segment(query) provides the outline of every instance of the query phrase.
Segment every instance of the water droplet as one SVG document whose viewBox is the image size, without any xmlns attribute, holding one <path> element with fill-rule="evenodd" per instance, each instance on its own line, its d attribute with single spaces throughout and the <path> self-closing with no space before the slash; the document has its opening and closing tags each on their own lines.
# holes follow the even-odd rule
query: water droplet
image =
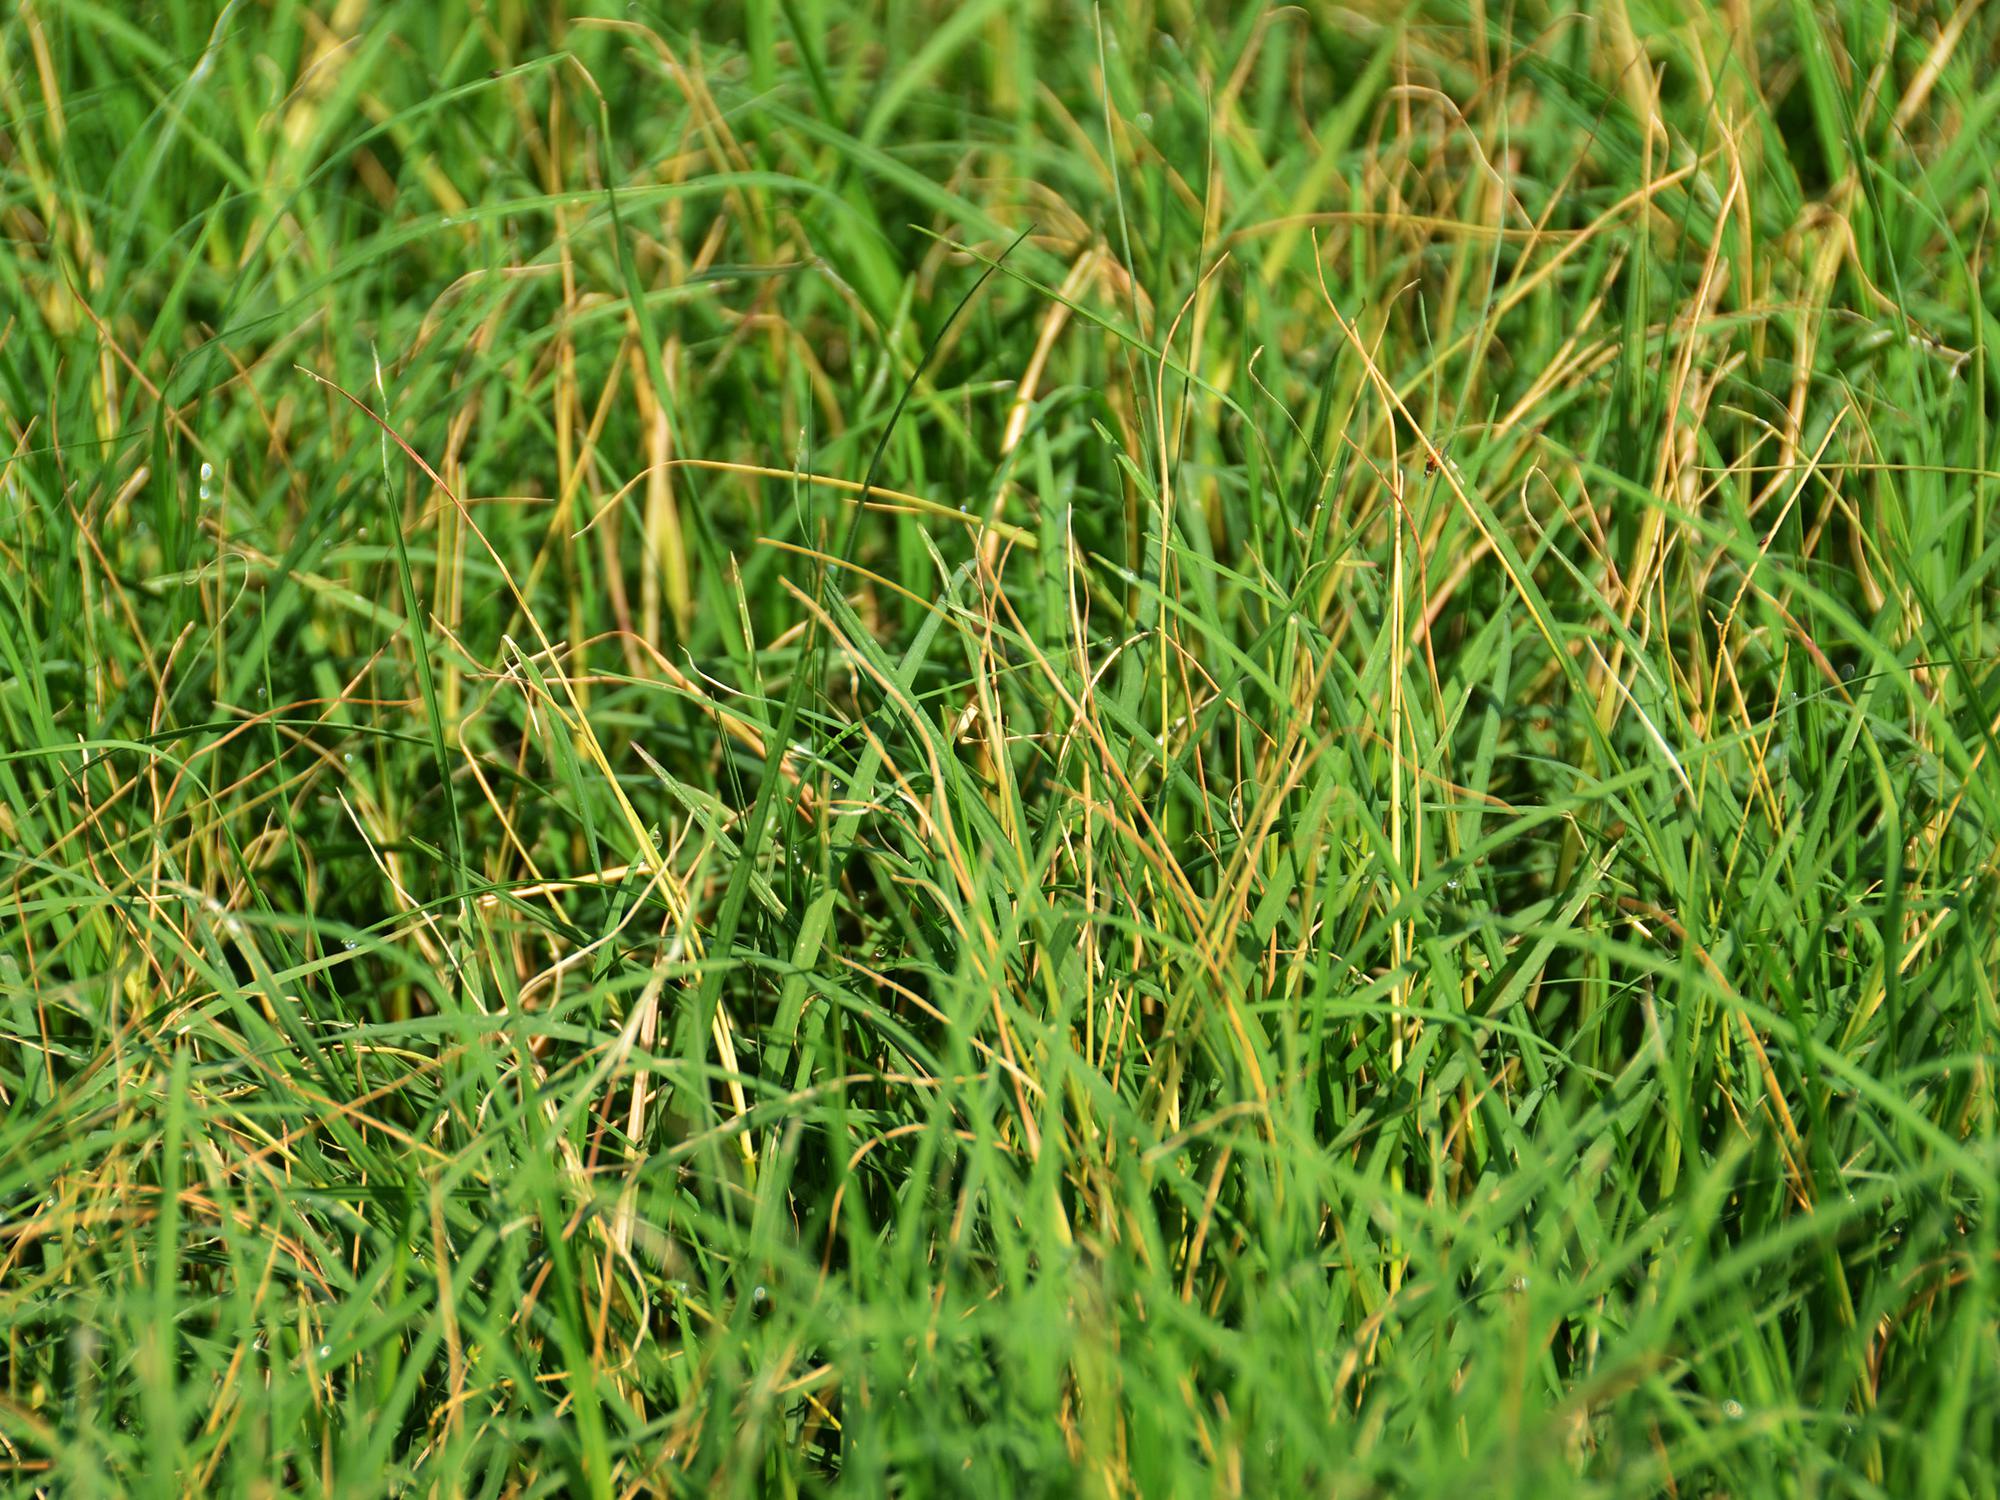
<svg viewBox="0 0 2000 1500">
<path fill-rule="evenodd" d="M 199 477 L 202 484 L 206 485 L 213 477 L 213 468 L 211 462 L 203 461 L 199 469 Z"/>
<path fill-rule="evenodd" d="M 342 756 L 343 763 L 350 765 L 353 763 L 354 757 L 352 752 L 344 752 Z"/>
<path fill-rule="evenodd" d="M 1722 1414 L 1727 1420 L 1734 1421 L 1741 1420 L 1745 1414 L 1745 1410 L 1741 1403 L 1732 1398 L 1724 1401 L 1721 1408 Z"/>
<path fill-rule="evenodd" d="M 1461 889 L 1461 883 L 1458 878 L 1454 877 L 1447 880 L 1445 884 L 1446 889 L 1452 891 L 1457 891 Z"/>
<path fill-rule="evenodd" d="M 260 686 L 255 690 L 255 699 L 260 702 L 267 700 L 267 690 Z"/>
<path fill-rule="evenodd" d="M 1142 111 L 1136 116 L 1136 122 L 1142 131 L 1150 131 L 1154 123 L 1153 117 L 1150 112 Z"/>
<path fill-rule="evenodd" d="M 332 1357 L 332 1347 L 328 1344 L 323 1343 L 318 1347 L 317 1354 L 317 1358 L 323 1361 L 328 1360 Z"/>
<path fill-rule="evenodd" d="M 350 938 L 343 941 L 342 947 L 346 950 L 351 952 L 358 950 L 358 942 L 354 939 Z"/>
<path fill-rule="evenodd" d="M 1510 1289 L 1517 1294 L 1524 1294 L 1528 1289 L 1530 1283 L 1527 1275 L 1524 1273 L 1515 1275 L 1510 1285 Z"/>
</svg>

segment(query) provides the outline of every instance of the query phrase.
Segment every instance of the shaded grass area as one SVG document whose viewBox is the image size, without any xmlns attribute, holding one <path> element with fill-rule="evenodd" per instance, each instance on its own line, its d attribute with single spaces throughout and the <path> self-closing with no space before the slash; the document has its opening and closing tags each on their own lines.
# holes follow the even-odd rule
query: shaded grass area
<svg viewBox="0 0 2000 1500">
<path fill-rule="evenodd" d="M 19 1 L 0 34 L 0 1472 L 46 1494 L 1327 1494 L 1992 1496 L 1996 1489 L 1995 722 L 1996 13 L 1978 6 L 1773 3 L 1330 9 L 783 0 L 724 6 Z"/>
</svg>

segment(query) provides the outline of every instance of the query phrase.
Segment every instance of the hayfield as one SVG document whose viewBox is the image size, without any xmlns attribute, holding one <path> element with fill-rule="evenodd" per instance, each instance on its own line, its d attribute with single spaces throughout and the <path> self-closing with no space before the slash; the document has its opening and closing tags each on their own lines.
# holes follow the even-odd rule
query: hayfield
<svg viewBox="0 0 2000 1500">
<path fill-rule="evenodd" d="M 0 1466 L 11 1492 L 57 1496 L 995 1495 L 1985 1497 L 2000 1493 L 1994 1036 L 2000 959 L 1995 157 L 2000 157 L 2000 9 L 1962 3 L 1609 0 L 1279 6 L 1060 1 L 12 0 L 0 25 Z"/>
</svg>

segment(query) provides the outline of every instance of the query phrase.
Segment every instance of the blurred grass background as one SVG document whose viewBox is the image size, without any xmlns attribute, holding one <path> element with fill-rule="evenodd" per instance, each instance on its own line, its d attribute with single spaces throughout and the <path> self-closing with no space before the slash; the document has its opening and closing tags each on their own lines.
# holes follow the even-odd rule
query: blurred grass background
<svg viewBox="0 0 2000 1500">
<path fill-rule="evenodd" d="M 1995 1255 L 1996 775 L 1993 197 L 2000 25 L 1991 6 L 1790 1 L 1315 7 L 812 0 L 683 7 L 514 0 L 14 0 L 0 23 L 0 1463 L 13 1490 L 52 1495 L 1214 1494 L 1973 1497 L 2000 1493 Z"/>
</svg>

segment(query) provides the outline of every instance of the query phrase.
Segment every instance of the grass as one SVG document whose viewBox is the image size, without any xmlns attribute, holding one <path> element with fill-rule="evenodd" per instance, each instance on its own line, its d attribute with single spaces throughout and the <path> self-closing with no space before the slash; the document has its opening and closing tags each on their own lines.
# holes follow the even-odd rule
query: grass
<svg viewBox="0 0 2000 1500">
<path fill-rule="evenodd" d="M 747 0 L 745 5 L 18 0 L 0 20 L 0 1463 L 13 1490 L 58 1496 L 896 1494 L 1980 1497 L 2000 1493 L 1994 1041 L 2000 949 L 1994 206 L 2000 11 L 1970 3 L 1235 6 Z"/>
</svg>

